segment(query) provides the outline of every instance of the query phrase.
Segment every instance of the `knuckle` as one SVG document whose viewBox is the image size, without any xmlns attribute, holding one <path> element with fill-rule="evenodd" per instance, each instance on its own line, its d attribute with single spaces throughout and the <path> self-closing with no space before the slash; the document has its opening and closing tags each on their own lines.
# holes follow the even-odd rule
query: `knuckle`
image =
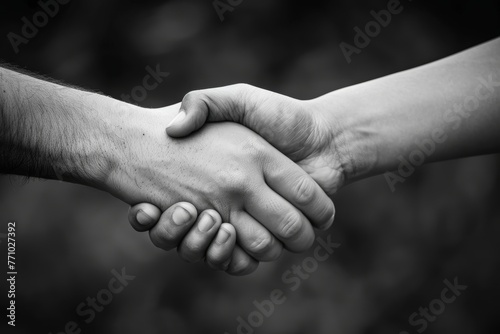
<svg viewBox="0 0 500 334">
<path fill-rule="evenodd" d="M 232 87 L 236 93 L 237 93 L 240 98 L 242 97 L 246 97 L 251 91 L 252 93 L 253 88 L 254 87 L 249 84 L 245 83 L 239 83 L 232 85 Z"/>
<path fill-rule="evenodd" d="M 241 83 L 237 83 L 233 85 L 236 88 L 241 89 L 245 89 L 251 86 L 249 84 L 240 82 Z"/>
<path fill-rule="evenodd" d="M 239 168 L 231 168 L 229 172 L 226 170 L 220 171 L 217 176 L 217 178 L 221 187 L 231 194 L 242 194 L 246 192 L 248 188 L 249 177 L 244 171 Z"/>
<path fill-rule="evenodd" d="M 296 199 L 298 204 L 305 205 L 310 204 L 314 199 L 315 192 L 315 188 L 314 181 L 308 177 L 302 176 L 297 180 L 295 187 L 295 193 Z"/>
<path fill-rule="evenodd" d="M 195 102 L 196 101 L 203 97 L 203 93 L 202 93 L 199 91 L 190 91 L 184 96 L 182 102 L 185 103 Z"/>
<path fill-rule="evenodd" d="M 282 221 L 279 226 L 280 226 L 279 234 L 281 238 L 286 239 L 290 239 L 298 235 L 302 228 L 302 220 L 299 214 L 295 211 L 291 211 L 284 216 Z"/>
<path fill-rule="evenodd" d="M 243 152 L 245 156 L 248 160 L 253 162 L 258 161 L 262 162 L 268 159 L 269 153 L 269 143 L 265 141 L 265 139 L 257 137 L 257 138 L 253 137 L 249 138 L 243 146 Z"/>
<path fill-rule="evenodd" d="M 232 172 L 230 176 L 231 177 L 232 185 L 238 189 L 245 188 L 248 182 L 248 176 L 245 172 L 240 169 L 237 170 Z"/>
</svg>

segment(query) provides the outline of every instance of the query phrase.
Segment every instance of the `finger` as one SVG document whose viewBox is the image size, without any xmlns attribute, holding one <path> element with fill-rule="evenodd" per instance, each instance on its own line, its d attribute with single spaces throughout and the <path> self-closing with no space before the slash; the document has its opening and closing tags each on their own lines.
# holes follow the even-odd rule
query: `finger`
<svg viewBox="0 0 500 334">
<path fill-rule="evenodd" d="M 236 242 L 236 232 L 233 226 L 227 223 L 223 223 L 220 227 L 214 240 L 208 249 L 206 256 L 206 262 L 212 269 L 225 271 L 228 268 Z"/>
<path fill-rule="evenodd" d="M 185 202 L 180 202 L 168 208 L 161 216 L 159 221 L 149 232 L 150 238 L 154 245 L 165 250 L 170 250 L 177 247 L 191 227 L 197 218 L 197 210 L 192 204 Z"/>
<path fill-rule="evenodd" d="M 304 214 L 314 226 L 320 229 L 326 229 L 332 225 L 335 213 L 335 208 L 333 202 L 312 178 L 301 168 L 294 163 L 284 155 L 275 150 L 276 154 L 272 154 L 272 159 L 269 159 L 267 164 L 264 165 L 264 174 L 266 182 L 271 188 Z"/>
<path fill-rule="evenodd" d="M 242 211 L 231 214 L 230 222 L 236 230 L 238 243 L 247 253 L 259 261 L 273 261 L 279 258 L 282 252 L 283 246 L 280 241 L 275 238 L 263 225 L 246 212 Z"/>
<path fill-rule="evenodd" d="M 302 252 L 306 250 L 313 244 L 314 240 L 315 234 L 310 222 L 303 214 L 287 201 L 268 187 L 264 185 L 257 194 L 251 196 L 245 205 L 245 208 L 250 215 L 265 226 L 274 236 L 282 242 L 286 249 L 295 252 Z"/>
<path fill-rule="evenodd" d="M 131 225 L 135 230 L 140 232 L 148 230 L 152 228 L 158 221 L 160 217 L 161 213 L 160 209 L 153 205 L 148 203 L 141 203 L 130 207 L 128 215 L 128 218 Z"/>
<path fill-rule="evenodd" d="M 233 121 L 241 123 L 245 110 L 239 107 L 242 103 L 241 95 L 244 90 L 252 89 L 252 86 L 239 84 L 224 87 L 194 91 L 190 92 L 183 98 L 179 113 L 167 126 L 167 135 L 174 137 L 181 137 L 186 136 L 202 127 L 207 120 L 212 121 Z"/>
<path fill-rule="evenodd" d="M 258 268 L 259 262 L 246 253 L 239 245 L 235 245 L 231 259 L 228 267 L 226 271 L 229 274 L 235 276 L 242 276 L 247 275 L 253 272 Z"/>
<path fill-rule="evenodd" d="M 217 233 L 222 222 L 222 220 L 218 212 L 214 210 L 205 210 L 199 215 L 198 219 L 191 229 L 189 230 L 178 248 L 179 256 L 186 261 L 193 263 L 202 259 L 205 255 L 209 246 Z"/>
</svg>

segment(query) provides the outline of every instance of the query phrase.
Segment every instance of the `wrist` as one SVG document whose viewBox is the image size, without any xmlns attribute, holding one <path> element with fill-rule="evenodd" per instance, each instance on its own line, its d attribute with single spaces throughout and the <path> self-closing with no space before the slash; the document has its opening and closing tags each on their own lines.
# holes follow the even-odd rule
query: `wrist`
<svg viewBox="0 0 500 334">
<path fill-rule="evenodd" d="M 54 165 L 54 169 L 59 179 L 79 183 L 108 191 L 112 186 L 109 181 L 110 176 L 115 174 L 122 164 L 126 164 L 129 148 L 136 132 L 142 132 L 142 119 L 146 111 L 140 107 L 97 94 L 90 94 L 81 97 L 85 110 L 79 112 L 82 117 L 82 128 L 75 130 L 76 144 L 68 148 L 72 151 L 66 153 L 69 158 L 64 161 Z"/>
<path fill-rule="evenodd" d="M 165 132 L 165 126 L 178 114 L 179 104 L 159 109 L 147 109 L 116 100 L 109 101 L 105 125 L 105 130 L 101 137 L 104 145 L 97 140 L 95 144 L 99 146 L 99 153 L 105 167 L 104 171 L 90 173 L 97 176 L 90 181 L 97 181 L 97 187 L 108 192 L 129 204 L 133 204 L 142 201 L 152 201 L 146 196 L 150 191 L 142 192 L 144 177 L 149 180 L 155 178 L 150 173 L 149 158 L 164 161 L 164 167 L 168 168 L 171 144 Z M 155 150 L 160 145 L 165 145 L 165 156 L 158 157 Z"/>
<path fill-rule="evenodd" d="M 366 112 L 367 108 L 366 103 L 355 94 L 347 89 L 341 89 L 315 99 L 311 101 L 326 127 L 329 135 L 329 145 L 328 149 L 332 151 L 331 154 L 336 156 L 343 175 L 345 184 L 367 177 L 375 173 L 378 159 L 378 150 L 376 147 L 376 139 L 377 133 L 371 129 L 369 116 Z"/>
</svg>

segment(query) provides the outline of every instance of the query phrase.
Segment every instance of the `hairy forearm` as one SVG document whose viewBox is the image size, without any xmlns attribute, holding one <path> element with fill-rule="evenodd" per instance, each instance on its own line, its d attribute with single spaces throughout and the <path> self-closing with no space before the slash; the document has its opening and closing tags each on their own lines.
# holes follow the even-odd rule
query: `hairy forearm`
<svg viewBox="0 0 500 334">
<path fill-rule="evenodd" d="M 0 99 L 1 113 L 0 134 L 0 172 L 4 173 L 39 177 L 49 179 L 57 179 L 91 186 L 106 191 L 131 205 L 145 200 L 165 209 L 169 192 L 180 191 L 180 186 L 174 189 L 167 180 L 174 171 L 171 155 L 173 140 L 166 137 L 163 124 L 168 123 L 178 111 L 179 105 L 175 105 L 156 110 L 145 109 L 98 94 L 60 85 L 5 69 L 0 68 L 0 82 L 1 90 Z M 177 152 L 175 160 L 181 164 L 189 159 Z"/>
<path fill-rule="evenodd" d="M 120 140 L 117 130 L 120 124 L 117 113 L 124 110 L 124 104 L 101 95 L 83 91 L 42 80 L 0 67 L 0 158 L 0 172 L 5 173 L 39 177 L 51 179 L 63 179 L 67 181 L 96 185 L 103 181 L 116 162 L 116 154 L 119 150 Z"/>
<path fill-rule="evenodd" d="M 349 157 L 345 164 L 348 179 L 353 180 L 397 169 L 403 159 L 415 165 L 428 162 L 496 152 L 500 152 L 500 38 L 474 48 L 436 62 L 420 67 L 336 91 L 316 99 L 315 103 L 331 114 L 333 123 L 340 124 L 339 135 L 342 145 L 348 146 Z"/>
</svg>

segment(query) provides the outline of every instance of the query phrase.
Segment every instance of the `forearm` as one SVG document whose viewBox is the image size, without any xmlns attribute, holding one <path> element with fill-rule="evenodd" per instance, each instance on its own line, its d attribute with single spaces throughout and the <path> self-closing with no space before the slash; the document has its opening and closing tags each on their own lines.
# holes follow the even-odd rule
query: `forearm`
<svg viewBox="0 0 500 334">
<path fill-rule="evenodd" d="M 101 95 L 63 86 L 35 78 L 6 69 L 0 68 L 0 114 L 1 118 L 0 129 L 0 172 L 5 173 L 39 177 L 51 179 L 59 179 L 86 184 L 97 185 L 102 183 L 116 162 L 116 156 L 119 151 L 120 139 L 118 130 L 122 121 L 117 113 L 126 112 L 128 108 L 122 103 Z"/>
<path fill-rule="evenodd" d="M 425 162 L 436 161 L 474 155 L 500 152 L 500 38 L 490 42 L 436 62 L 420 67 L 336 91 L 316 99 L 315 103 L 330 113 L 332 122 L 339 125 L 338 129 L 342 144 L 348 146 L 349 156 L 345 162 L 347 179 L 353 180 L 397 169 L 403 158 L 415 165 L 421 165 L 422 156 Z"/>
<path fill-rule="evenodd" d="M 14 174 L 61 180 L 87 185 L 106 191 L 131 205 L 145 200 L 163 208 L 167 202 L 168 192 L 179 191 L 180 186 L 174 189 L 167 181 L 167 176 L 173 172 L 171 153 L 172 140 L 166 137 L 163 124 L 168 123 L 175 115 L 179 107 L 175 105 L 157 110 L 145 109 L 98 94 L 60 85 L 35 78 L 5 69 L 0 68 L 0 104 L 1 108 L 0 139 L 0 173 Z M 178 161 L 186 161 L 182 156 Z M 152 168 L 153 161 L 157 164 Z"/>
</svg>

